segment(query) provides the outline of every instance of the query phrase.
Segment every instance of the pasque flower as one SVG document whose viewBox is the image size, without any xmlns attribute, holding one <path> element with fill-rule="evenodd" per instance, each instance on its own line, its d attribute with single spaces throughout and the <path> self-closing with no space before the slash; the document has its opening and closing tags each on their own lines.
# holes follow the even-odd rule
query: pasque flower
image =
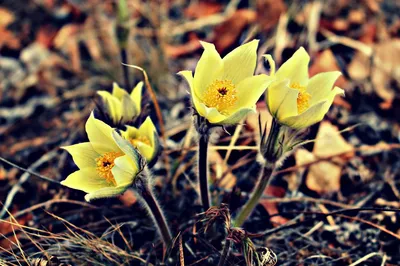
<svg viewBox="0 0 400 266">
<path fill-rule="evenodd" d="M 320 73 L 309 79 L 308 68 L 310 57 L 303 47 L 302 47 L 293 54 L 293 56 L 282 65 L 273 76 L 275 81 L 268 87 L 266 101 L 271 114 L 281 123 L 295 129 L 299 129 L 304 128 L 321 121 L 329 109 L 336 95 L 344 95 L 344 91 L 338 87 L 332 88 L 336 80 L 341 74 L 337 71 Z M 269 56 L 268 58 L 273 72 L 275 68 L 275 63 Z"/>
<path fill-rule="evenodd" d="M 141 111 L 141 97 L 143 85 L 143 82 L 139 82 L 135 87 L 130 94 L 125 90 L 119 87 L 117 83 L 113 83 L 113 89 L 112 93 L 105 91 L 98 91 L 98 93 L 101 97 L 106 105 L 107 111 L 111 118 L 114 124 L 124 124 L 130 121 L 135 117 L 139 115 Z"/>
<path fill-rule="evenodd" d="M 61 148 L 66 150 L 71 154 L 73 159 L 79 170 L 69 175 L 61 184 L 88 193 L 84 198 L 88 201 L 98 198 L 112 197 L 123 193 L 131 186 L 135 178 L 141 169 L 141 156 L 131 144 L 120 136 L 109 126 L 103 122 L 95 118 L 92 112 L 86 123 L 86 131 L 90 142 L 81 143 Z"/>
<path fill-rule="evenodd" d="M 138 149 L 141 154 L 147 161 L 149 163 L 154 159 L 157 154 L 159 149 L 159 145 L 158 136 L 155 126 L 150 117 L 147 117 L 146 119 L 139 128 L 134 127 L 130 126 L 126 126 L 126 130 L 121 132 L 121 135 L 127 140 L 136 148 Z"/>
<path fill-rule="evenodd" d="M 237 48 L 228 54 L 223 58 L 220 57 L 213 44 L 201 41 L 204 51 L 196 67 L 194 77 L 192 71 L 182 71 L 178 73 L 186 79 L 189 85 L 193 104 L 199 115 L 207 119 L 209 123 L 222 125 L 229 124 L 234 124 L 238 122 L 250 112 L 254 112 L 256 103 L 272 80 L 270 77 L 264 74 L 253 76 L 257 61 L 257 52 L 258 40 L 254 40 Z"/>
</svg>

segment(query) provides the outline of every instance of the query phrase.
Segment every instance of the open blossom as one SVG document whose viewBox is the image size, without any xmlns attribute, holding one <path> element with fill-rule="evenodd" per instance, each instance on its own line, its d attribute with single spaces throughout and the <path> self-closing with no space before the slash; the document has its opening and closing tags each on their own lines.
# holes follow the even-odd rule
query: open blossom
<svg viewBox="0 0 400 266">
<path fill-rule="evenodd" d="M 121 194 L 127 190 L 132 184 L 140 169 L 140 155 L 132 145 L 120 136 L 109 126 L 103 122 L 94 118 L 93 112 L 86 123 L 86 131 L 90 142 L 86 142 L 64 147 L 61 147 L 70 153 L 79 170 L 69 175 L 61 184 L 88 193 L 84 198 L 88 201 L 98 198 L 113 197 Z"/>
<path fill-rule="evenodd" d="M 157 154 L 159 149 L 159 145 L 158 136 L 155 126 L 150 117 L 147 117 L 143 124 L 138 128 L 130 126 L 126 126 L 127 129 L 120 134 L 134 146 L 134 147 L 138 149 L 140 153 L 147 161 L 149 163 L 154 159 Z"/>
<path fill-rule="evenodd" d="M 119 87 L 117 83 L 113 83 L 113 90 L 111 94 L 107 91 L 99 91 L 97 92 L 101 97 L 106 105 L 107 111 L 112 120 L 114 124 L 124 124 L 130 121 L 135 117 L 139 115 L 141 111 L 141 97 L 143 85 L 143 82 L 139 82 L 130 94 L 125 90 Z"/>
<path fill-rule="evenodd" d="M 344 95 L 344 91 L 338 87 L 332 88 L 335 82 L 341 73 L 337 71 L 320 73 L 310 78 L 308 75 L 308 66 L 310 58 L 303 46 L 294 53 L 292 57 L 283 64 L 274 75 L 274 82 L 268 87 L 266 101 L 271 114 L 281 123 L 295 129 L 299 129 L 304 128 L 321 121 L 329 109 L 336 95 Z M 271 66 L 274 71 L 275 63 L 270 59 Z"/>
<path fill-rule="evenodd" d="M 187 81 L 189 85 L 193 104 L 199 115 L 207 119 L 209 123 L 222 125 L 229 124 L 235 124 L 245 117 L 250 112 L 255 112 L 255 105 L 258 100 L 272 80 L 270 77 L 264 74 L 254 76 L 257 60 L 257 52 L 258 40 L 254 40 L 235 49 L 223 58 L 217 52 L 214 45 L 206 42 L 201 42 L 204 51 L 196 67 L 194 77 L 192 71 L 183 71 L 179 72 Z"/>
</svg>

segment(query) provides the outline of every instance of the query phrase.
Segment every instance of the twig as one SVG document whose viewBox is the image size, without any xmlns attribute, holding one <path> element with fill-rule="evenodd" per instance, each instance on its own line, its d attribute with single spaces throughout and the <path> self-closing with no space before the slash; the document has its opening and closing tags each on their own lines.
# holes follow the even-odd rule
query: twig
<svg viewBox="0 0 400 266">
<path fill-rule="evenodd" d="M 39 177 L 51 182 L 59 184 L 59 182 L 53 180 L 43 176 L 34 172 L 33 171 L 44 163 L 50 160 L 55 156 L 57 155 L 57 150 L 54 150 L 50 152 L 45 154 L 41 157 L 27 169 L 25 169 L 14 164 L 10 164 L 25 172 L 21 177 L 18 182 L 18 183 L 14 185 L 8 194 L 3 206 L 3 207 L 0 213 L 0 219 L 2 218 L 7 211 L 9 207 L 10 207 L 14 197 L 18 192 L 21 188 L 22 184 L 26 182 L 31 174 Z M 4 162 L 10 163 L 10 162 L 0 157 Z"/>
<path fill-rule="evenodd" d="M 143 73 L 145 85 L 154 105 L 154 106 L 156 113 L 157 118 L 159 122 L 161 137 L 163 141 L 164 147 L 167 147 L 167 138 L 166 138 L 164 122 L 162 115 L 161 109 L 158 103 L 158 101 L 155 93 L 149 81 L 149 79 L 146 71 L 142 68 L 138 66 L 132 65 L 130 65 L 122 63 L 122 65 L 134 68 L 141 71 Z M 169 162 L 168 157 L 166 154 L 164 157 L 165 165 L 167 172 L 168 174 L 169 172 Z"/>
<path fill-rule="evenodd" d="M 17 218 L 25 214 L 33 211 L 37 209 L 51 205 L 55 203 L 67 203 L 79 205 L 86 207 L 92 208 L 94 209 L 98 209 L 99 207 L 93 205 L 85 202 L 73 200 L 65 199 L 52 199 L 38 204 L 36 204 L 23 210 L 19 211 L 12 216 L 15 218 Z M 7 217 L 3 218 L 6 219 Z"/>
<path fill-rule="evenodd" d="M 365 261 L 374 256 L 378 256 L 382 257 L 382 255 L 381 254 L 377 252 L 372 252 L 374 253 L 371 253 L 363 257 L 351 264 L 348 266 L 354 266 L 359 264 Z"/>
<path fill-rule="evenodd" d="M 48 177 L 42 175 L 38 173 L 31 170 L 29 169 L 36 168 L 34 165 L 34 164 L 28 169 L 22 167 L 17 165 L 18 164 L 13 163 L 2 157 L 0 157 L 0 161 L 2 161 L 18 169 L 27 173 L 35 176 L 50 182 L 52 183 L 59 184 L 61 183 Z M 45 161 L 41 162 L 44 163 Z M 50 157 L 49 159 L 51 159 Z"/>
</svg>

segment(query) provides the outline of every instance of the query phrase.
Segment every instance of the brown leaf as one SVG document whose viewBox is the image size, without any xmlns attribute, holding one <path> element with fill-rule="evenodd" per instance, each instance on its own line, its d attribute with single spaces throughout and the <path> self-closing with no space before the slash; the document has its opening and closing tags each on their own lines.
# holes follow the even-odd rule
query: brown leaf
<svg viewBox="0 0 400 266">
<path fill-rule="evenodd" d="M 272 197 L 283 198 L 284 197 L 286 192 L 284 188 L 271 185 L 269 186 L 268 186 L 264 192 L 265 197 L 266 196 Z M 262 199 L 261 198 L 260 203 L 265 209 L 268 213 L 269 215 L 273 215 L 279 213 L 276 202 L 271 202 L 267 199 Z M 270 219 L 270 220 L 273 224 L 277 225 L 281 225 L 287 223 L 288 221 L 289 220 L 281 216 L 275 216 Z"/>
<path fill-rule="evenodd" d="M 315 59 L 313 64 L 310 66 L 309 73 L 310 77 L 322 72 L 335 71 L 339 71 L 341 70 L 337 63 L 335 57 L 330 49 L 327 49 L 318 54 Z M 335 85 L 341 87 L 345 87 L 346 83 L 347 85 L 347 80 L 342 76 L 336 81 Z"/>
<path fill-rule="evenodd" d="M 197 1 L 188 6 L 184 11 L 185 16 L 189 18 L 198 18 L 205 17 L 210 15 L 215 14 L 221 11 L 223 7 L 220 3 L 216 2 L 202 1 Z"/>
<path fill-rule="evenodd" d="M 122 202 L 125 207 L 130 207 L 136 203 L 137 202 L 137 198 L 135 194 L 132 190 L 127 190 L 125 193 L 120 196 L 119 197 L 120 201 Z"/>
<path fill-rule="evenodd" d="M 7 9 L 0 7 L 0 28 L 4 28 L 6 27 L 15 20 L 15 18 L 14 14 Z"/>
<path fill-rule="evenodd" d="M 194 32 L 190 32 L 192 33 L 189 33 L 189 41 L 184 44 L 180 45 L 170 45 L 166 44 L 164 50 L 165 48 L 165 53 L 170 57 L 175 58 L 193 53 L 195 51 L 201 48 L 201 45 L 197 36 Z"/>
<path fill-rule="evenodd" d="M 221 178 L 223 178 L 223 179 L 219 184 L 220 187 L 226 189 L 232 189 L 235 184 L 236 184 L 237 180 L 236 176 L 230 171 L 229 170 L 229 165 L 225 164 L 223 159 L 220 154 L 216 151 L 211 149 L 209 149 L 209 160 L 211 169 L 212 169 L 217 180 Z"/>
<path fill-rule="evenodd" d="M 0 50 L 3 46 L 8 47 L 11 49 L 17 50 L 21 48 L 21 43 L 20 39 L 16 36 L 11 31 L 7 30 L 4 28 L 0 27 Z"/>
<path fill-rule="evenodd" d="M 218 26 L 214 30 L 214 34 L 216 37 L 214 41 L 216 47 L 218 51 L 223 51 L 233 45 L 243 31 L 244 28 L 248 25 L 255 22 L 257 18 L 257 14 L 255 11 L 247 9 L 239 9 L 229 18 L 225 22 Z"/>
<path fill-rule="evenodd" d="M 280 0 L 257 0 L 256 4 L 257 8 L 257 21 L 260 25 L 263 31 L 267 31 L 274 27 L 277 24 L 282 13 L 284 13 L 287 9 L 285 4 L 284 1 Z"/>
<path fill-rule="evenodd" d="M 340 134 L 337 127 L 332 125 L 330 122 L 325 121 L 321 123 L 316 139 L 313 154 L 307 151 L 302 149 L 296 151 L 295 156 L 297 166 L 315 162 L 320 158 L 324 158 L 344 153 L 353 151 L 353 146 L 346 142 L 346 141 Z M 308 188 L 320 194 L 328 193 L 340 190 L 340 181 L 342 166 L 344 162 L 341 158 L 336 157 L 326 161 L 322 161 L 312 164 L 309 169 L 306 179 L 306 184 Z"/>
<path fill-rule="evenodd" d="M 396 94 L 391 83 L 394 81 L 400 84 L 400 39 L 396 38 L 391 40 L 383 42 L 373 45 L 373 53 L 371 58 L 360 51 L 354 56 L 353 61 L 349 64 L 348 71 L 351 78 L 357 81 L 365 80 L 370 77 L 376 94 L 384 100 L 387 101 L 393 100 Z"/>
<path fill-rule="evenodd" d="M 19 230 L 19 226 L 10 224 L 8 222 L 15 223 L 15 219 L 8 219 L 7 222 L 3 221 L 5 222 L 0 222 L 0 233 L 2 236 L 7 235 L 11 235 L 7 238 L 2 238 L 0 241 L 0 246 L 7 249 L 15 248 L 14 244 L 18 243 L 17 240 L 18 236 L 22 233 Z M 33 219 L 32 213 L 31 215 L 30 213 L 18 218 L 16 222 L 20 225 L 26 225 L 27 223 Z M 13 231 L 15 231 L 15 235 L 14 236 Z"/>
</svg>

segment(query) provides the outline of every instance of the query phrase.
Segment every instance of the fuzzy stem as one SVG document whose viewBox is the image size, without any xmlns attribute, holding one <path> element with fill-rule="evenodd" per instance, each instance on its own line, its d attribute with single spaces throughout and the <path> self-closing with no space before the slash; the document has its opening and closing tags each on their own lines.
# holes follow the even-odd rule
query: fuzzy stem
<svg viewBox="0 0 400 266">
<path fill-rule="evenodd" d="M 164 243 L 168 247 L 172 242 L 172 236 L 164 215 L 162 210 L 159 204 L 154 195 L 151 187 L 146 179 L 149 179 L 147 166 L 142 172 L 145 172 L 144 181 L 140 176 L 136 182 L 136 191 L 140 196 L 148 210 L 150 215 L 157 227 L 158 231 L 162 238 Z"/>
<path fill-rule="evenodd" d="M 242 208 L 236 218 L 234 222 L 235 227 L 241 227 L 246 220 L 251 214 L 257 205 L 265 190 L 269 184 L 271 179 L 272 178 L 270 178 L 273 172 L 273 168 L 269 165 L 264 165 L 261 170 L 258 182 L 252 194 L 246 204 Z"/>
<path fill-rule="evenodd" d="M 200 194 L 202 203 L 204 210 L 205 211 L 209 209 L 210 207 L 209 189 L 208 180 L 208 140 L 209 138 L 208 133 L 203 133 L 205 134 L 200 134 L 199 143 L 199 159 L 198 166 L 200 190 Z"/>
<path fill-rule="evenodd" d="M 231 245 L 231 240 L 226 239 L 225 242 L 223 250 L 219 261 L 218 266 L 224 266 L 227 258 L 228 257 Z"/>
</svg>

